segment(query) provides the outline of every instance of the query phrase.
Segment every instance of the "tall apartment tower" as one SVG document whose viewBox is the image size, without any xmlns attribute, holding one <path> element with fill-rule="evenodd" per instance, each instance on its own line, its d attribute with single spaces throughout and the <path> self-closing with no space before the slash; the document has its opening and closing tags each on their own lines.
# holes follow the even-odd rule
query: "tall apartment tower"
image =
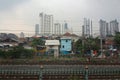
<svg viewBox="0 0 120 80">
<path fill-rule="evenodd" d="M 82 35 L 84 35 L 86 37 L 91 37 L 92 35 L 92 21 L 89 19 L 84 18 L 84 25 L 82 27 Z"/>
<path fill-rule="evenodd" d="M 118 24 L 117 20 L 112 20 L 114 21 L 110 21 L 110 35 L 113 35 L 114 37 L 115 33 L 115 32 L 119 32 L 119 22 Z"/>
<path fill-rule="evenodd" d="M 40 19 L 41 33 L 43 35 L 48 35 L 53 34 L 53 15 L 49 15 L 45 14 L 43 12 L 39 14 Z"/>
<path fill-rule="evenodd" d="M 65 34 L 68 30 L 68 23 L 66 22 L 65 21 L 64 26 Z"/>
<path fill-rule="evenodd" d="M 110 28 L 108 23 L 106 21 L 106 36 L 109 36 L 110 34 Z"/>
<path fill-rule="evenodd" d="M 20 33 L 20 38 L 24 38 L 25 36 L 23 32 Z"/>
<path fill-rule="evenodd" d="M 54 25 L 54 29 L 55 35 L 60 35 L 61 33 L 61 24 L 59 23 L 55 23 Z"/>
<path fill-rule="evenodd" d="M 36 24 L 35 27 L 35 35 L 39 35 L 39 24 Z"/>
<path fill-rule="evenodd" d="M 102 20 L 99 21 L 100 31 L 100 37 L 102 38 L 106 38 L 107 35 L 109 35 L 109 30 L 108 23 L 106 21 Z"/>
</svg>

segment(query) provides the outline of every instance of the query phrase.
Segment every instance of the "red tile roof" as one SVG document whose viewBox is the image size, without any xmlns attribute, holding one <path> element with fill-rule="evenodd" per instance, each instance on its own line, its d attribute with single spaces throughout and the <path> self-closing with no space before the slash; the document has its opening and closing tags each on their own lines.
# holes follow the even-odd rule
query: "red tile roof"
<svg viewBox="0 0 120 80">
<path fill-rule="evenodd" d="M 75 34 L 72 34 L 68 32 L 67 31 L 64 35 L 63 33 L 63 36 L 70 36 L 79 37 Z"/>
</svg>

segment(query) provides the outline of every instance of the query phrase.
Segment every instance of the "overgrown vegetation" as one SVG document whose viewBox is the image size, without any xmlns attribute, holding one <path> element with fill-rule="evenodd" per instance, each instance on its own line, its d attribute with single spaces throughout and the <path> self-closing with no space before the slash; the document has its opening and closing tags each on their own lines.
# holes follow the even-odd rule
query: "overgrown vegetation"
<svg viewBox="0 0 120 80">
<path fill-rule="evenodd" d="M 73 47 L 74 49 L 73 48 L 74 52 L 81 54 L 79 55 L 85 55 L 83 54 L 87 53 L 88 49 L 90 52 L 90 50 L 94 50 L 99 51 L 100 47 L 100 39 L 99 41 L 98 37 L 94 38 L 90 38 L 84 39 L 80 39 L 74 43 Z"/>
<path fill-rule="evenodd" d="M 114 37 L 114 41 L 117 47 L 120 49 L 120 32 L 116 32 L 116 35 Z"/>
<path fill-rule="evenodd" d="M 41 39 L 37 38 L 36 38 L 32 40 L 31 46 L 35 47 L 35 46 L 39 45 L 44 46 L 45 45 L 45 41 Z"/>
<path fill-rule="evenodd" d="M 23 47 L 17 46 L 19 47 L 15 47 L 8 51 L 0 50 L 0 58 L 2 58 L 9 59 L 7 58 L 12 59 L 26 58 L 32 58 L 34 54 L 34 51 L 32 50 L 24 49 Z"/>
</svg>

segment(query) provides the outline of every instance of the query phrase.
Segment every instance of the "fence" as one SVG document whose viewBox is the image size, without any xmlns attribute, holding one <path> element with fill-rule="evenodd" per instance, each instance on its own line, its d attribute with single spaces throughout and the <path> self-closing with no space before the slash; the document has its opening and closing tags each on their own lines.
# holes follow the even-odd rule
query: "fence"
<svg viewBox="0 0 120 80">
<path fill-rule="evenodd" d="M 38 65 L 13 65 L 15 66 L 11 65 L 1 65 L 0 68 L 0 80 L 5 80 L 2 78 L 17 78 L 17 76 L 22 76 L 19 78 L 24 78 L 25 76 L 29 76 L 26 78 L 33 78 L 31 77 L 35 78 L 32 80 L 36 79 L 43 80 L 41 79 L 46 80 L 56 80 L 60 79 L 65 80 L 69 80 L 69 78 L 77 78 L 86 80 L 91 79 L 91 80 L 94 79 L 120 79 L 120 66 L 118 65 L 114 66 L 116 65 L 111 65 L 107 66 L 103 65 L 99 66 L 93 65 L 89 65 L 86 69 L 84 65 L 45 65 L 42 67 Z M 8 77 L 3 77 L 6 76 Z"/>
</svg>

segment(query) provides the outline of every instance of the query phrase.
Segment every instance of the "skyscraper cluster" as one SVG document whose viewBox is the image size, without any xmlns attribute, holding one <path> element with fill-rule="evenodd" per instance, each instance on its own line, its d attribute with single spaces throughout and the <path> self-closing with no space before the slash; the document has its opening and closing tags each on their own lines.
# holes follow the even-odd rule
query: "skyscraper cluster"
<svg viewBox="0 0 120 80">
<path fill-rule="evenodd" d="M 43 12 L 39 14 L 40 19 L 41 33 L 43 35 L 49 35 L 53 33 L 53 15 L 44 14 Z"/>
<path fill-rule="evenodd" d="M 54 35 L 52 34 L 56 35 L 60 35 L 66 33 L 68 30 L 68 26 L 67 22 L 62 23 L 58 22 L 54 23 L 53 16 L 54 15 L 49 15 L 42 12 L 42 13 L 39 14 L 40 22 L 41 31 L 40 34 L 49 36 L 50 35 Z M 39 33 L 38 28 L 36 25 L 36 33 L 34 34 L 38 35 L 38 31 Z"/>
<path fill-rule="evenodd" d="M 65 34 L 63 33 L 69 32 L 68 23 L 66 22 L 62 23 L 55 23 L 54 26 L 54 32 L 53 30 L 54 33 L 52 34 L 58 35 Z"/>
<path fill-rule="evenodd" d="M 84 19 L 84 25 L 82 27 L 82 35 L 86 37 L 91 37 L 92 35 L 92 20 L 85 18 Z"/>
<path fill-rule="evenodd" d="M 115 32 L 119 32 L 119 24 L 117 20 L 112 20 L 114 21 L 110 21 L 110 35 L 113 35 L 114 37 L 115 33 Z"/>
<path fill-rule="evenodd" d="M 119 32 L 119 22 L 118 24 L 117 20 L 113 20 L 109 22 L 111 23 L 107 23 L 106 21 L 102 20 L 99 21 L 100 30 L 100 34 L 101 38 L 106 38 L 108 36 L 114 36 L 116 32 Z"/>
<path fill-rule="evenodd" d="M 42 13 L 39 14 L 40 22 L 40 24 L 36 24 L 35 27 L 35 35 L 39 35 L 39 34 L 43 35 L 47 35 L 47 36 L 55 34 L 53 35 L 61 35 L 67 32 L 70 32 L 68 27 L 68 23 L 65 21 L 61 23 L 62 22 L 58 22 L 54 23 L 54 20 L 53 15 L 49 15 L 42 12 Z M 113 20 L 109 22 L 109 23 L 104 20 L 100 19 L 99 23 L 100 31 L 100 37 L 102 38 L 106 38 L 108 36 L 114 36 L 116 32 L 119 32 L 119 24 L 117 20 Z M 82 27 L 82 35 L 87 38 L 92 37 L 93 37 L 93 29 L 92 20 L 85 18 L 84 19 L 84 23 Z"/>
</svg>

